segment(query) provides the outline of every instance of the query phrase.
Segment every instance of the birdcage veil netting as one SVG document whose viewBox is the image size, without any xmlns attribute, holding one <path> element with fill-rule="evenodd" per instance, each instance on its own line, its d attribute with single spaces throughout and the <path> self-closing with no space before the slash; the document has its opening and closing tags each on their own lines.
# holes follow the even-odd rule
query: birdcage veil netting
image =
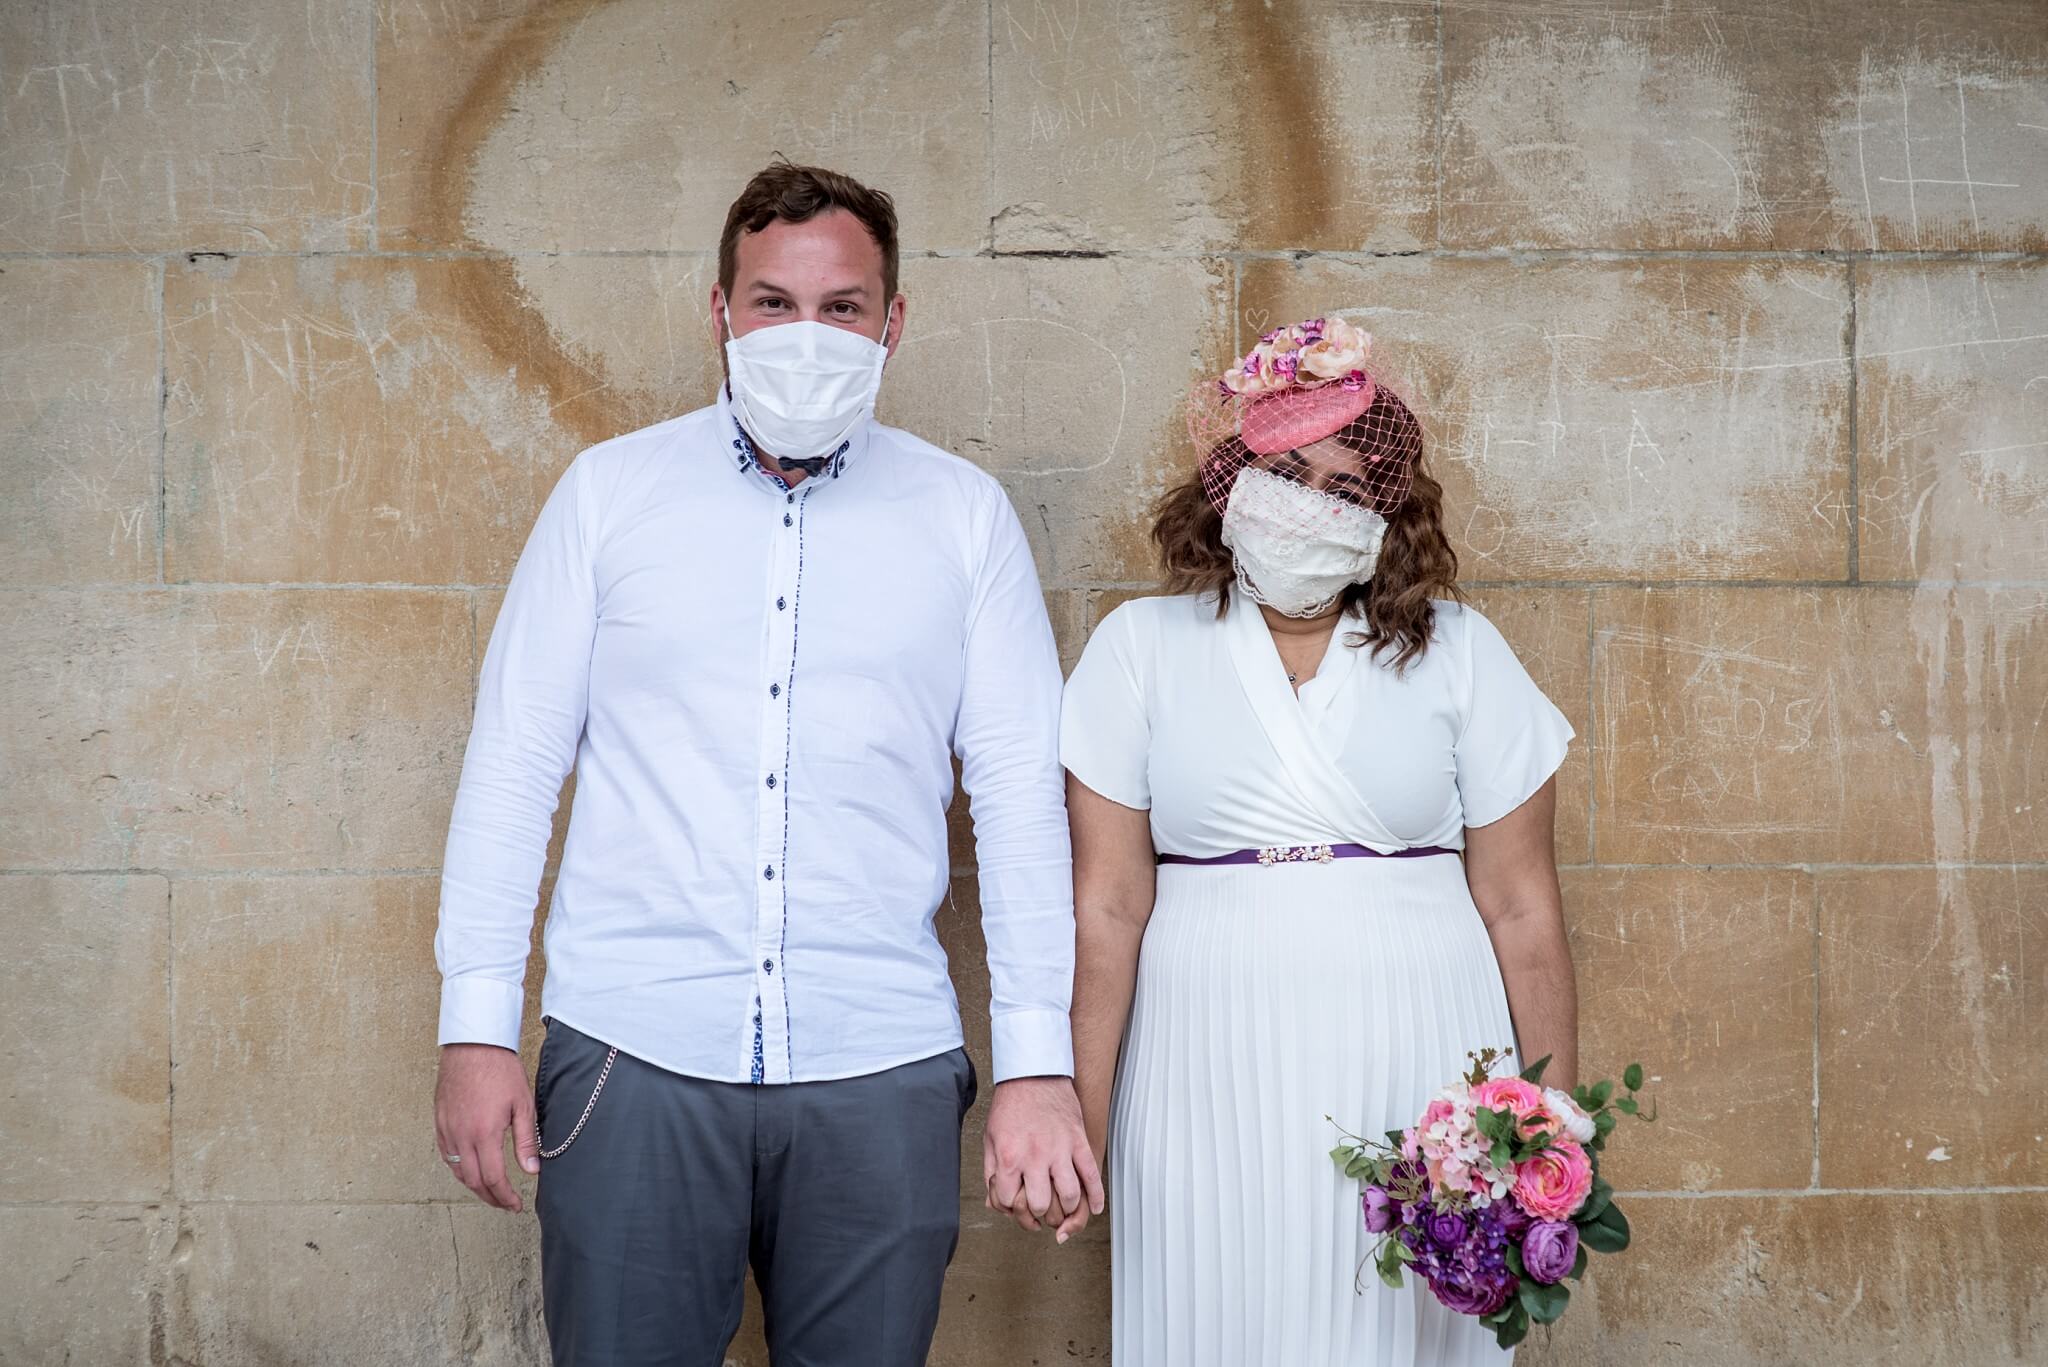
<svg viewBox="0 0 2048 1367">
<path fill-rule="evenodd" d="M 1316 520 L 1297 529 L 1308 535 L 1358 523 L 1361 511 L 1387 519 L 1408 497 L 1422 445 L 1421 426 L 1408 406 L 1382 382 L 1368 380 L 1364 388 L 1346 391 L 1338 386 L 1255 395 L 1220 394 L 1214 382 L 1201 386 L 1189 400 L 1189 432 L 1198 449 L 1206 452 L 1198 468 L 1204 493 L 1220 516 L 1227 510 L 1242 471 L 1257 470 L 1323 493 L 1322 500 L 1293 500 L 1301 515 Z"/>
</svg>

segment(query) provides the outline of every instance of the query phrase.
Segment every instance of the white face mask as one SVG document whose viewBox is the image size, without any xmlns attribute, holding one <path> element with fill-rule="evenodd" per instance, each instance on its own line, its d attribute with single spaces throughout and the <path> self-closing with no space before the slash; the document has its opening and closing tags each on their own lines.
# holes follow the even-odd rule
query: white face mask
<svg viewBox="0 0 2048 1367">
<path fill-rule="evenodd" d="M 744 335 L 734 335 L 728 307 L 726 353 L 734 410 L 746 432 L 769 454 L 801 461 L 829 453 L 872 413 L 888 352 L 885 343 L 875 342 L 846 329 L 806 320 L 760 327 Z"/>
<path fill-rule="evenodd" d="M 1222 540 L 1233 552 L 1238 582 L 1253 599 L 1289 617 L 1308 618 L 1326 611 L 1349 585 L 1370 580 L 1388 523 L 1381 515 L 1264 470 L 1248 468 L 1238 472 L 1222 522 Z"/>
</svg>

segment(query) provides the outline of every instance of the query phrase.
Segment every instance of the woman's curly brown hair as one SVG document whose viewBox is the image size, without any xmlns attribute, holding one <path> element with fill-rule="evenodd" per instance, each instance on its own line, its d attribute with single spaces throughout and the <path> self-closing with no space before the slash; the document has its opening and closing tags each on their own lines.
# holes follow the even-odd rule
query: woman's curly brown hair
<svg viewBox="0 0 2048 1367">
<path fill-rule="evenodd" d="M 1456 584 L 1457 560 L 1442 526 L 1442 486 L 1426 471 L 1418 450 L 1408 495 L 1388 517 L 1388 526 L 1372 580 L 1345 588 L 1339 600 L 1345 610 L 1363 615 L 1367 630 L 1347 637 L 1347 645 L 1387 652 L 1397 672 L 1422 656 L 1428 646 L 1434 618 L 1433 599 L 1462 600 Z M 1215 593 L 1219 619 L 1228 611 L 1235 578 L 1233 557 L 1221 539 L 1221 518 L 1206 493 L 1198 472 L 1168 490 L 1155 506 L 1152 536 L 1161 556 L 1168 594 Z M 1372 454 L 1340 432 L 1336 439 L 1364 454 Z"/>
</svg>

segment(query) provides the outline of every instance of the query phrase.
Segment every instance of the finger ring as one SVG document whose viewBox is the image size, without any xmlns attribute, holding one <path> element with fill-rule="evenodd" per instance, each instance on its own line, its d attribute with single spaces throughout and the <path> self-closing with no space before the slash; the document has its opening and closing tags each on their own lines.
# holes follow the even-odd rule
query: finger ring
<svg viewBox="0 0 2048 1367">
<path fill-rule="evenodd" d="M 459 1164 L 462 1160 L 461 1154 L 447 1154 L 443 1156 L 447 1163 L 451 1165 Z"/>
</svg>

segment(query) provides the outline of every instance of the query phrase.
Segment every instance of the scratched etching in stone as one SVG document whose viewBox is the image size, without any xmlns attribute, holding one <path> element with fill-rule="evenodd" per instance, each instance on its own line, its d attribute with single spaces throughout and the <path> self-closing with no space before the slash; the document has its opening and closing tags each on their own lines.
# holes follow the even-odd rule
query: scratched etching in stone
<svg viewBox="0 0 2048 1367">
<path fill-rule="evenodd" d="M 1971 5 L 1968 32 L 1936 44 L 1914 6 L 1829 0 L 1791 7 L 1762 0 L 1625 10 L 1591 0 L 1536 6 L 1444 6 L 1443 241 L 1453 246 L 1780 248 L 2039 248 L 2048 243 L 2038 205 L 2048 170 L 2048 34 L 2033 0 Z"/>
<path fill-rule="evenodd" d="M 10 585 L 155 580 L 157 556 L 156 437 L 158 309 L 156 268 L 148 263 L 16 260 L 0 264 L 0 446 L 0 505 L 10 513 L 0 524 L 0 580 Z"/>
<path fill-rule="evenodd" d="M 1544 263 L 1504 272 L 1487 263 L 1451 260 L 1359 264 L 1316 259 L 1300 263 L 1246 263 L 1240 293 L 1244 308 L 1290 319 L 1330 307 L 1379 337 L 1377 356 L 1415 400 L 1428 432 L 1430 465 L 1443 483 L 1453 539 L 1469 576 L 1577 579 L 1644 575 L 1800 578 L 1842 574 L 1848 561 L 1846 291 L 1843 272 L 1823 266 L 1753 263 Z"/>
<path fill-rule="evenodd" d="M 1004 0 L 993 8 L 994 231 L 999 249 L 1024 250 L 1419 247 L 1433 238 L 1435 28 L 1431 6 L 1399 3 L 1363 8 L 1313 5 L 1245 6 L 1217 10 L 1151 0 L 1129 4 Z"/>
<path fill-rule="evenodd" d="M 2048 579 L 2048 269 L 2040 263 L 1985 264 L 1881 262 L 1859 268 L 1858 420 L 1863 443 L 1861 571 L 1869 579 Z"/>
<path fill-rule="evenodd" d="M 1594 1057 L 1654 1057 L 1657 1091 L 1686 1099 L 1615 1155 L 1616 1179 L 1631 1188 L 1686 1190 L 1804 1188 L 1810 1180 L 1811 1152 L 1805 1143 L 1757 1144 L 1756 1134 L 1804 1134 L 1813 1124 L 1812 1054 L 1814 891 L 1812 876 L 1801 870 L 1640 868 L 1569 870 L 1561 881 L 1572 912 L 1570 937 L 1585 1022 L 1581 1049 Z M 1739 1071 L 1725 1066 L 1733 1056 L 1744 1060 Z"/>
<path fill-rule="evenodd" d="M 33 870 L 431 868 L 439 858 L 468 718 L 468 610 L 462 595 L 426 592 L 310 591 L 144 592 L 50 590 L 0 594 L 0 697 L 32 703 L 0 710 L 0 867 Z"/>
<path fill-rule="evenodd" d="M 2048 1023 L 2037 1005 L 2048 988 L 2048 964 L 2037 950 L 2044 905 L 2048 907 L 2048 872 L 2038 868 L 1833 870 L 1821 877 L 1821 1129 L 1824 1179 L 1831 1185 L 1944 1187 L 2040 1185 L 2048 1175 L 2048 1153 L 2038 1115 L 1986 1103 L 2010 1086 L 2040 1086 L 2048 1077 Z M 1875 1115 L 1857 1102 L 1864 1089 L 1905 1058 L 1927 1079 Z"/>
<path fill-rule="evenodd" d="M 613 433 L 662 419 L 708 388 L 698 265 L 656 258 L 534 260 L 522 271 L 547 301 L 548 350 L 571 359 L 573 367 L 544 377 L 516 345 L 489 345 L 467 305 L 507 287 L 501 262 L 319 258 L 172 268 L 168 284 L 170 404 L 166 454 L 167 572 L 172 580 L 503 583 L 547 493 L 574 453 L 608 425 Z M 531 304 L 508 311 L 528 319 L 540 312 Z"/>
<path fill-rule="evenodd" d="M 1191 469 L 1196 455 L 1185 447 L 1177 411 L 1191 376 L 1224 368 L 1228 271 L 1205 261 L 950 259 L 907 261 L 903 283 L 912 300 L 905 337 L 883 383 L 881 418 L 977 462 L 1001 478 L 1016 504 L 1045 581 L 1055 584 L 1147 580 L 1155 573 L 1142 513 L 1170 480 Z"/>
<path fill-rule="evenodd" d="M 372 19 L 366 5 L 254 6 L 223 0 L 173 0 L 162 4 L 10 5 L 0 9 L 0 110 L 6 155 L 0 155 L 0 250 L 171 250 L 345 249 L 366 245 L 372 205 L 368 52 Z"/>
<path fill-rule="evenodd" d="M 2048 629 L 2039 615 L 2048 599 L 2040 590 L 1827 589 L 1600 591 L 1595 597 L 1596 847 L 1603 862 L 1889 862 L 2040 859 L 2048 850 L 2048 817 L 2029 787 L 2039 767 L 2041 689 L 2031 682 L 2048 663 Z"/>
</svg>

